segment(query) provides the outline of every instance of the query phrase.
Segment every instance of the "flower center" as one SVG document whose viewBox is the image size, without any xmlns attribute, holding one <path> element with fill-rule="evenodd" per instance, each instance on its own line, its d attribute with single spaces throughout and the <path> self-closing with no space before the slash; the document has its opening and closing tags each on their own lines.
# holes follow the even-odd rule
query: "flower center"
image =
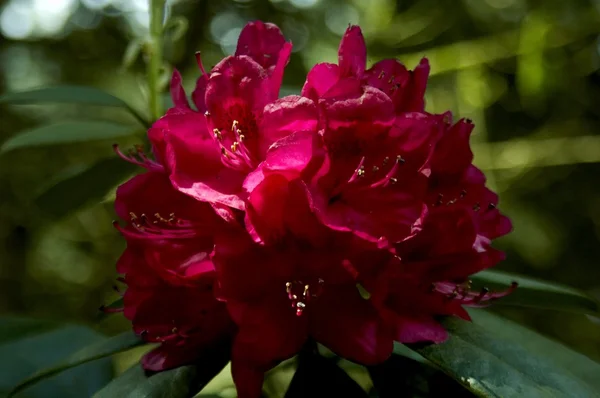
<svg viewBox="0 0 600 398">
<path fill-rule="evenodd" d="M 230 130 L 213 127 L 213 137 L 220 147 L 221 153 L 221 159 L 224 165 L 230 168 L 244 172 L 248 172 L 254 169 L 258 163 L 246 143 L 247 137 L 241 128 L 238 120 L 233 120 Z M 206 112 L 205 115 L 209 126 L 213 125 L 210 119 L 210 113 Z"/>
<path fill-rule="evenodd" d="M 129 230 L 120 226 L 118 221 L 113 221 L 113 226 L 123 233 L 131 237 L 136 236 L 140 238 L 149 239 L 180 238 L 179 239 L 191 238 L 198 235 L 198 229 L 189 221 L 184 220 L 176 216 L 175 213 L 169 213 L 168 216 L 164 216 L 157 212 L 152 215 L 154 216 L 149 216 L 144 213 L 138 214 L 134 212 L 129 212 L 129 220 L 126 221 L 134 228 Z"/>
<path fill-rule="evenodd" d="M 381 187 L 384 188 L 397 183 L 398 179 L 396 176 L 401 166 L 405 164 L 405 160 L 401 155 L 397 155 L 394 160 L 387 156 L 379 163 L 374 165 L 368 169 L 364 166 L 366 158 L 363 156 L 357 166 L 350 178 L 345 182 L 339 185 L 337 189 L 332 193 L 330 203 L 335 201 L 341 198 L 344 192 L 355 194 L 358 192 Z M 381 169 L 386 169 L 391 163 L 392 165 L 386 173 Z"/>
<path fill-rule="evenodd" d="M 300 280 L 295 280 L 290 282 L 286 282 L 286 292 L 291 303 L 291 307 L 296 309 L 296 316 L 301 316 L 308 304 L 319 296 L 322 293 L 324 281 L 320 277 L 315 284 L 310 285 Z"/>
<path fill-rule="evenodd" d="M 184 222 L 175 216 L 175 213 L 171 213 L 168 215 L 168 219 L 162 216 L 158 212 L 153 215 L 153 217 L 148 217 L 144 212 L 139 216 L 133 212 L 129 212 L 131 222 L 134 227 L 142 231 L 146 228 L 155 225 L 160 224 L 172 226 L 178 225 Z"/>
</svg>

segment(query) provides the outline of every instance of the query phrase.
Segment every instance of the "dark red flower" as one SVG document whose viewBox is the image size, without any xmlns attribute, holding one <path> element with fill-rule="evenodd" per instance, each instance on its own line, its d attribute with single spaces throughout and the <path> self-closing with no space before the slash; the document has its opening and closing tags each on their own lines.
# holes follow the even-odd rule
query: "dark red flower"
<svg viewBox="0 0 600 398">
<path fill-rule="evenodd" d="M 472 291 L 468 277 L 499 262 L 504 254 L 490 246 L 492 240 L 511 231 L 510 221 L 497 210 L 498 197 L 486 187 L 484 174 L 474 166 L 469 140 L 473 125 L 464 119 L 452 124 L 451 114 L 435 115 L 425 112 L 423 98 L 430 66 L 425 59 L 411 72 L 396 60 L 384 60 L 367 69 L 365 44 L 359 27 L 349 27 L 339 47 L 339 64 L 319 64 L 310 71 L 301 95 L 278 98 L 283 72 L 292 48 L 275 25 L 253 21 L 242 30 L 235 55 L 224 59 L 207 74 L 203 68 L 192 97 L 196 110 L 189 104 L 176 71 L 170 84 L 174 105 L 148 132 L 155 159 L 149 159 L 140 151 L 125 158 L 149 170 L 124 184 L 117 190 L 116 211 L 127 225 L 118 227 L 129 243 L 117 266 L 128 286 L 124 299 L 126 316 L 145 339 L 163 344 L 143 359 L 148 369 L 163 369 L 196 360 L 206 346 L 233 333 L 232 370 L 240 398 L 260 397 L 264 372 L 298 352 L 307 339 L 316 340 L 343 357 L 364 364 L 377 364 L 390 356 L 393 342 L 443 342 L 448 335 L 437 319 L 441 316 L 469 317 L 463 306 L 481 306 L 511 292 Z"/>
<path fill-rule="evenodd" d="M 345 121 L 345 132 L 338 135 L 339 129 L 326 128 L 323 134 L 327 149 L 327 155 L 321 167 L 314 176 L 311 186 L 314 210 L 324 224 L 336 230 L 350 231 L 367 240 L 377 241 L 385 247 L 390 242 L 400 241 L 410 235 L 412 226 L 422 213 L 427 192 L 428 161 L 433 149 L 433 145 L 441 130 L 438 119 L 421 113 L 405 113 L 393 120 L 393 124 L 377 136 L 355 139 L 359 132 L 374 131 L 378 126 L 375 122 L 370 127 L 365 120 L 355 124 L 350 115 Z M 350 144 L 351 148 L 342 148 L 343 144 Z"/>
<path fill-rule="evenodd" d="M 311 98 L 315 103 L 319 99 L 334 96 L 340 85 L 360 85 L 377 89 L 390 98 L 396 113 L 416 111 L 420 112 L 424 111 L 424 96 L 429 74 L 429 63 L 424 57 L 414 71 L 407 70 L 405 66 L 396 59 L 386 59 L 378 62 L 368 69 L 366 67 L 367 50 L 361 30 L 358 26 L 350 26 L 346 31 L 340 43 L 338 55 L 338 64 L 325 63 L 317 64 L 308 74 L 306 82 L 302 90 L 302 95 Z"/>
<path fill-rule="evenodd" d="M 136 176 L 118 188 L 115 206 L 118 215 L 127 225 L 118 227 L 127 241 L 127 248 L 117 264 L 117 271 L 123 274 L 127 289 L 124 295 L 124 315 L 132 321 L 134 331 L 150 342 L 163 343 L 144 357 L 143 364 L 147 370 L 160 370 L 170 368 L 195 361 L 207 347 L 230 334 L 234 327 L 223 303 L 216 300 L 212 290 L 215 279 L 215 269 L 210 257 L 213 247 L 213 234 L 222 227 L 223 220 L 217 216 L 209 204 L 198 202 L 174 189 L 164 171 L 150 171 Z"/>
<path fill-rule="evenodd" d="M 203 71 L 193 95 L 198 111 L 192 110 L 188 104 L 181 83 L 181 76 L 175 71 L 171 85 L 171 93 L 175 106 L 153 126 L 151 137 L 163 142 L 165 163 L 174 187 L 198 200 L 225 205 L 243 211 L 245 195 L 242 186 L 243 179 L 263 161 L 271 145 L 295 131 L 316 131 L 316 108 L 311 100 L 298 96 L 278 97 L 284 68 L 289 59 L 291 44 L 286 42 L 276 25 L 255 22 L 247 25 L 242 32 L 235 55 L 225 58 L 208 73 Z"/>
<path fill-rule="evenodd" d="M 334 231 L 320 224 L 308 205 L 305 185 L 299 178 L 289 179 L 284 175 L 275 172 L 267 174 L 251 193 L 247 207 L 247 219 L 254 228 L 252 238 L 245 233 L 224 235 L 216 242 L 214 260 L 220 284 L 218 296 L 226 302 L 231 315 L 238 326 L 233 348 L 232 369 L 239 395 L 245 397 L 259 397 L 264 372 L 280 362 L 296 354 L 309 337 L 325 345 L 343 357 L 365 364 L 380 363 L 391 354 L 393 341 L 389 329 L 372 304 L 363 298 L 348 267 L 356 261 L 374 260 L 379 256 L 389 257 L 389 253 L 377 249 L 375 245 L 359 239 L 348 233 Z"/>
<path fill-rule="evenodd" d="M 510 220 L 499 212 L 497 195 L 485 187 L 485 178 L 482 172 L 472 164 L 473 156 L 468 142 L 474 124 L 464 119 L 452 125 L 451 114 L 439 115 L 444 125 L 442 136 L 435 146 L 431 159 L 427 190 L 426 209 L 412 228 L 413 232 L 410 237 L 393 245 L 397 257 L 382 268 L 381 272 L 375 276 L 364 274 L 362 281 L 373 293 L 373 301 L 385 319 L 395 325 L 395 340 L 408 343 L 427 340 L 441 343 L 446 339 L 447 333 L 434 318 L 441 315 L 453 315 L 468 319 L 468 315 L 462 306 L 483 306 L 512 292 L 516 284 L 504 292 L 472 291 L 469 276 L 494 265 L 504 259 L 504 254 L 491 246 L 491 240 L 506 234 L 512 229 Z"/>
<path fill-rule="evenodd" d="M 486 179 L 483 173 L 472 164 L 473 154 L 470 148 L 469 139 L 474 126 L 470 120 L 462 119 L 452 125 L 451 114 L 447 113 L 444 117 L 446 126 L 444 133 L 436 146 L 431 164 L 431 176 L 429 183 L 428 205 L 433 207 L 442 206 L 463 206 L 471 209 L 474 213 L 478 234 L 490 240 L 503 236 L 512 231 L 512 225 L 509 219 L 498 211 L 498 196 L 485 186 Z"/>
<path fill-rule="evenodd" d="M 387 246 L 389 242 L 399 241 L 410 235 L 411 227 L 418 219 L 424 207 L 430 158 L 443 127 L 440 118 L 423 112 L 424 106 L 423 97 L 429 71 L 428 63 L 424 59 L 413 73 L 396 60 L 388 59 L 366 68 L 366 46 L 359 26 L 350 26 L 341 40 L 338 64 L 318 64 L 309 72 L 302 94 L 318 103 L 321 131 L 327 155 L 311 186 L 314 209 L 323 223 L 336 230 L 353 232 L 361 237 Z"/>
<path fill-rule="evenodd" d="M 207 270 L 201 275 L 196 275 L 195 285 L 177 285 L 166 282 L 144 260 L 145 254 L 142 248 L 129 247 L 124 255 L 130 258 L 124 281 L 127 285 L 123 300 L 125 316 L 132 322 L 133 330 L 149 343 L 162 343 L 143 357 L 142 364 L 146 370 L 158 371 L 192 363 L 201 359 L 203 353 L 216 343 L 231 336 L 234 326 L 224 304 L 215 299 L 212 289 L 215 277 L 214 270 Z"/>
</svg>

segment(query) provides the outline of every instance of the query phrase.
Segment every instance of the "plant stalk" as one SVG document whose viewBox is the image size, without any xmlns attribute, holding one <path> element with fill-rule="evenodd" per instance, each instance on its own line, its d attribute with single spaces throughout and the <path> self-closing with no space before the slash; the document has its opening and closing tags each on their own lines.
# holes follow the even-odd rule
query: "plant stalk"
<svg viewBox="0 0 600 398">
<path fill-rule="evenodd" d="M 165 8 L 165 4 L 166 0 L 148 0 L 150 9 L 150 35 L 147 47 L 147 54 L 148 58 L 147 67 L 147 72 L 149 95 L 148 94 L 149 105 L 148 103 L 151 122 L 155 121 L 162 116 L 163 108 L 159 84 L 163 61 L 163 56 L 162 52 L 163 46 L 162 40 L 163 32 L 163 23 Z"/>
</svg>

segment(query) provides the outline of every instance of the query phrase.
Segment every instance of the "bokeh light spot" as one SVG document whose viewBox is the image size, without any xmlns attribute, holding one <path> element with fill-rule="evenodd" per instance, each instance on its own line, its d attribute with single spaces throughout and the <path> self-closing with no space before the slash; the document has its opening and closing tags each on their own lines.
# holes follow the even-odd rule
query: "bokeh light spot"
<svg viewBox="0 0 600 398">
<path fill-rule="evenodd" d="M 359 24 L 359 14 L 357 9 L 350 5 L 344 5 L 334 8 L 330 8 L 326 10 L 325 17 L 325 23 L 329 30 L 338 35 L 343 35 L 349 24 Z"/>
</svg>

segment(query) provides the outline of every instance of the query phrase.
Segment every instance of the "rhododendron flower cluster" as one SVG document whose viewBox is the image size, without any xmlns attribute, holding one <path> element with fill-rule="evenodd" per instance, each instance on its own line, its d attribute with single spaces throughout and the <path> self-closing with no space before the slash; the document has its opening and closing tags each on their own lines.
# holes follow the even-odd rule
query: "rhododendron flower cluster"
<svg viewBox="0 0 600 398">
<path fill-rule="evenodd" d="M 311 69 L 300 94 L 278 98 L 284 70 L 293 48 L 275 25 L 253 21 L 242 30 L 236 51 L 207 72 L 197 56 L 201 73 L 189 103 L 176 71 L 171 82 L 172 107 L 148 132 L 154 156 L 148 157 L 140 150 L 118 155 L 147 169 L 118 188 L 115 208 L 122 221 L 116 224 L 128 243 L 117 267 L 128 287 L 124 295 L 124 313 L 144 340 L 162 343 L 142 359 L 144 368 L 156 371 L 198 361 L 207 347 L 223 339 L 232 340 L 232 372 L 240 397 L 259 397 L 265 371 L 296 354 L 308 340 L 319 342 L 342 357 L 367 365 L 381 363 L 391 355 L 393 342 L 443 342 L 448 335 L 437 319 L 441 315 L 470 319 L 463 306 L 480 306 L 506 294 L 470 290 L 469 276 L 498 263 L 504 255 L 490 246 L 492 240 L 511 231 L 511 222 L 497 210 L 498 197 L 486 187 L 484 174 L 473 165 L 469 139 L 474 125 L 468 120 L 454 121 L 451 113 L 431 114 L 423 108 L 429 68 L 426 58 L 412 71 L 396 60 L 386 59 L 366 68 L 366 45 L 359 27 L 349 26 L 340 44 L 338 64 L 321 63 Z"/>
</svg>

